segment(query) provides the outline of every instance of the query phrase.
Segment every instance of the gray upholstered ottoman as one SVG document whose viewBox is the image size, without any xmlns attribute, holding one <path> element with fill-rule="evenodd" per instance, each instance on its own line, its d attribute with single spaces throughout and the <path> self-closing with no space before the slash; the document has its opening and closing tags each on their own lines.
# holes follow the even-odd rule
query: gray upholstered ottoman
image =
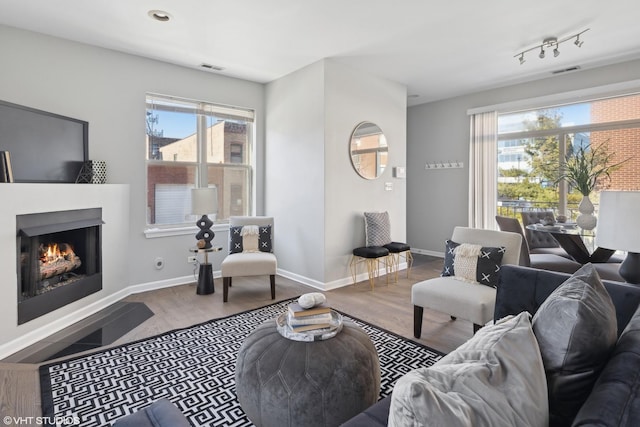
<svg viewBox="0 0 640 427">
<path fill-rule="evenodd" d="M 241 406 L 251 421 L 257 426 L 336 426 L 346 421 L 376 402 L 379 396 L 380 382 L 379 360 L 375 347 L 366 333 L 352 322 L 345 321 L 341 333 L 325 341 L 309 342 L 300 342 L 287 339 L 281 336 L 276 328 L 275 319 L 257 327 L 247 338 L 239 351 L 235 373 L 237 395 Z"/>
</svg>

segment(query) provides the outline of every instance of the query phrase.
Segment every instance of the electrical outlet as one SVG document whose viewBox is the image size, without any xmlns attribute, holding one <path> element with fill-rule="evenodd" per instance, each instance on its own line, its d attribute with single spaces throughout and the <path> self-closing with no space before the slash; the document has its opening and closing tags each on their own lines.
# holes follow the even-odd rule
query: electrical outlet
<svg viewBox="0 0 640 427">
<path fill-rule="evenodd" d="M 188 256 L 187 259 L 187 263 L 193 264 L 197 263 L 197 257 L 195 256 Z"/>
</svg>

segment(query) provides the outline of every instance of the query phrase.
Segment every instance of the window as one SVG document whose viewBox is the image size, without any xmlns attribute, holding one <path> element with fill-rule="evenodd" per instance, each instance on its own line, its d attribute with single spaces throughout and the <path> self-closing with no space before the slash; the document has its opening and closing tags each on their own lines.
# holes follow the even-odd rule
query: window
<svg viewBox="0 0 640 427">
<path fill-rule="evenodd" d="M 251 211 L 253 166 L 250 154 L 253 145 L 254 125 L 254 111 L 218 105 L 204 102 L 147 94 L 146 105 L 147 224 L 162 227 L 178 226 L 195 223 L 196 217 L 191 212 L 191 188 L 214 186 L 218 188 L 218 213 L 209 217 L 223 223 L 231 215 L 249 215 Z"/>
<path fill-rule="evenodd" d="M 640 95 L 630 95 L 528 111 L 498 115 L 498 145 L 497 160 L 498 168 L 497 211 L 499 215 L 513 216 L 523 209 L 548 209 L 573 219 L 577 216 L 577 207 L 582 196 L 579 192 L 558 178 L 561 165 L 565 158 L 580 147 L 589 149 L 601 147 L 613 155 L 613 163 L 629 159 L 611 175 L 611 179 L 600 182 L 597 189 L 590 197 L 597 207 L 599 199 L 599 191 L 604 189 L 621 190 L 638 190 L 640 186 L 640 156 L 636 154 L 640 148 Z"/>
<path fill-rule="evenodd" d="M 243 163 L 243 144 L 241 143 L 231 143 L 230 146 L 230 162 L 233 163 Z"/>
</svg>

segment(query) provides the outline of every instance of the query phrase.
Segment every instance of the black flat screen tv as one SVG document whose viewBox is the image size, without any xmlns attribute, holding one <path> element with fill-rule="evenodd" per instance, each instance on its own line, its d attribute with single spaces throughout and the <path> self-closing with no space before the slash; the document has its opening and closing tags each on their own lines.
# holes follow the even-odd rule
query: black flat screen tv
<svg viewBox="0 0 640 427">
<path fill-rule="evenodd" d="M 0 101 L 0 151 L 9 151 L 14 178 L 14 182 L 31 183 L 74 183 L 84 161 L 88 160 L 88 122 L 2 101 Z"/>
</svg>

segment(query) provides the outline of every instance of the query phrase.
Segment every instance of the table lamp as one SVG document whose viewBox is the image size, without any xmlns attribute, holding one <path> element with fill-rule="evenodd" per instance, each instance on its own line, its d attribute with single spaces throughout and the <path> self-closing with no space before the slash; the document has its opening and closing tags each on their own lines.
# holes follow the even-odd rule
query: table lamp
<svg viewBox="0 0 640 427">
<path fill-rule="evenodd" d="M 208 249 L 212 247 L 211 242 L 216 234 L 209 228 L 213 225 L 213 221 L 208 218 L 207 214 L 216 213 L 218 209 L 218 200 L 217 187 L 213 186 L 214 187 L 200 188 L 194 188 L 191 193 L 192 201 L 192 213 L 198 215 L 203 215 L 196 223 L 196 224 L 200 230 L 195 236 L 199 243 L 198 246 L 201 249 Z M 201 245 L 200 240 L 205 243 Z"/>
<path fill-rule="evenodd" d="M 600 201 L 596 239 L 596 244 L 601 247 L 618 250 L 627 251 L 627 256 L 620 266 L 619 273 L 627 282 L 640 285 L 640 191 L 602 191 L 600 195 Z"/>
</svg>

